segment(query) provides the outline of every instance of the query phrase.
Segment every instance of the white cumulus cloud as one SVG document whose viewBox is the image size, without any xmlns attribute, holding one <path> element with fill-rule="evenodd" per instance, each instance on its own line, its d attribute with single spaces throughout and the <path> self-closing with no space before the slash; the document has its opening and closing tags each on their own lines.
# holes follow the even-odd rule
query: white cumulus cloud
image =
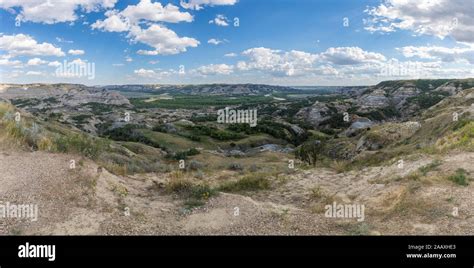
<svg viewBox="0 0 474 268">
<path fill-rule="evenodd" d="M 28 60 L 27 65 L 31 66 L 35 66 L 40 65 L 47 64 L 48 62 L 39 58 L 33 58 Z"/>
<path fill-rule="evenodd" d="M 68 54 L 75 55 L 81 55 L 85 54 L 84 50 L 76 50 L 70 49 L 68 52 Z"/>
<path fill-rule="evenodd" d="M 132 27 L 130 34 L 133 41 L 140 42 L 149 45 L 155 49 L 150 51 L 141 50 L 139 54 L 150 55 L 171 55 L 176 54 L 187 51 L 187 47 L 196 47 L 201 43 L 194 38 L 186 37 L 180 37 L 173 31 L 163 26 L 156 24 L 152 24 L 149 28 L 145 29 L 141 29 L 140 27 Z"/>
<path fill-rule="evenodd" d="M 232 73 L 234 68 L 232 65 L 222 64 L 209 64 L 211 65 L 202 66 L 196 69 L 197 72 L 202 75 L 227 75 Z"/>
<path fill-rule="evenodd" d="M 255 70 L 265 71 L 278 76 L 283 75 L 290 76 L 299 75 L 312 69 L 314 63 L 318 57 L 316 54 L 307 53 L 307 52 L 293 50 L 288 52 L 284 52 L 279 50 L 274 50 L 262 47 L 245 50 L 242 54 L 250 59 L 247 61 L 239 61 L 237 64 L 237 69 L 244 71 Z"/>
<path fill-rule="evenodd" d="M 91 26 L 92 29 L 97 29 L 110 32 L 121 32 L 128 31 L 130 28 L 130 24 L 129 19 L 121 15 L 115 10 L 110 10 L 112 11 L 108 11 L 104 14 L 108 17 L 107 18 L 103 20 L 98 20 L 94 23 Z"/>
<path fill-rule="evenodd" d="M 48 65 L 49 66 L 53 67 L 57 67 L 61 66 L 61 63 L 58 61 L 51 61 L 53 62 L 49 62 Z"/>
<path fill-rule="evenodd" d="M 399 0 L 387 0 L 375 7 L 370 7 L 366 11 L 370 17 L 365 20 L 365 29 L 374 32 L 388 32 L 395 31 L 399 29 L 412 31 L 416 34 L 424 34 L 433 35 L 442 38 L 450 35 L 460 42 L 474 42 L 474 4 L 472 1 L 460 0 L 419 0 L 415 1 Z"/>
<path fill-rule="evenodd" d="M 341 65 L 352 65 L 366 63 L 375 63 L 385 61 L 386 59 L 382 54 L 373 52 L 368 52 L 358 47 L 331 47 L 319 55 L 324 59 L 334 64 Z"/>
<path fill-rule="evenodd" d="M 215 45 L 217 45 L 221 44 L 225 42 L 225 40 L 221 40 L 214 38 L 212 38 L 208 40 L 207 43 Z"/>
<path fill-rule="evenodd" d="M 113 7 L 118 0 L 50 0 L 46 1 L 30 0 L 23 1 L 15 0 L 4 0 L 0 2 L 0 8 L 11 10 L 17 7 L 20 11 L 16 18 L 17 21 L 29 21 L 39 23 L 51 24 L 65 22 L 73 22 L 78 18 L 76 11 L 80 10 L 86 12 L 90 12 Z"/>
<path fill-rule="evenodd" d="M 29 71 L 25 74 L 29 76 L 31 75 L 32 76 L 36 76 L 43 75 L 43 73 L 39 71 Z"/>
<path fill-rule="evenodd" d="M 25 34 L 7 35 L 0 35 L 0 50 L 6 51 L 9 55 L 14 56 L 24 55 L 35 56 L 64 56 L 65 54 L 61 49 L 49 43 L 39 43 L 30 36 Z"/>
<path fill-rule="evenodd" d="M 438 46 L 405 46 L 407 47 L 398 48 L 399 52 L 400 50 L 404 56 L 409 58 L 413 57 L 417 57 L 423 59 L 433 59 L 440 60 L 444 62 L 452 62 L 461 60 L 465 60 L 474 65 L 474 46 L 470 47 L 469 46 L 463 47 L 455 47 L 451 48 Z"/>
<path fill-rule="evenodd" d="M 183 8 L 197 10 L 203 9 L 203 6 L 207 5 L 209 6 L 228 5 L 233 5 L 237 3 L 239 1 L 235 0 L 186 0 L 181 0 L 180 4 Z"/>
<path fill-rule="evenodd" d="M 214 19 L 209 21 L 209 24 L 216 24 L 217 26 L 221 26 L 225 27 L 229 25 L 229 21 L 227 17 L 221 14 L 218 14 Z"/>
<path fill-rule="evenodd" d="M 21 66 L 22 64 L 22 62 L 18 60 L 11 60 L 8 58 L 1 58 L 0 61 L 0 66 L 13 66 L 13 67 L 17 66 Z"/>
<path fill-rule="evenodd" d="M 168 77 L 176 73 L 176 71 L 171 69 L 169 70 L 152 69 L 148 69 L 140 68 L 141 69 L 134 70 L 134 74 L 140 77 L 145 78 L 161 79 L 165 77 Z"/>
<path fill-rule="evenodd" d="M 157 22 L 167 22 L 172 23 L 185 22 L 189 22 L 193 21 L 193 17 L 190 13 L 186 12 L 181 12 L 178 7 L 172 4 L 168 4 L 164 7 L 161 3 L 157 2 L 152 3 L 151 0 L 142 0 L 136 5 L 130 5 L 125 8 L 120 14 L 129 19 L 132 23 L 137 22 L 141 20 L 145 20 Z"/>
<path fill-rule="evenodd" d="M 103 20 L 98 20 L 90 26 L 93 29 L 98 29 L 103 31 L 116 32 L 128 32 L 127 37 L 133 42 L 138 42 L 146 44 L 154 49 L 148 50 L 141 49 L 136 52 L 141 55 L 171 55 L 186 52 L 188 47 L 196 47 L 200 44 L 196 39 L 188 37 L 180 37 L 173 31 L 162 24 L 158 24 L 154 22 L 178 23 L 179 22 L 193 22 L 193 16 L 187 12 L 181 12 L 178 7 L 172 4 L 168 4 L 164 6 L 159 2 L 151 2 L 151 0 L 141 0 L 137 5 L 128 5 L 123 11 L 115 10 L 110 10 L 105 13 L 107 18 Z"/>
</svg>

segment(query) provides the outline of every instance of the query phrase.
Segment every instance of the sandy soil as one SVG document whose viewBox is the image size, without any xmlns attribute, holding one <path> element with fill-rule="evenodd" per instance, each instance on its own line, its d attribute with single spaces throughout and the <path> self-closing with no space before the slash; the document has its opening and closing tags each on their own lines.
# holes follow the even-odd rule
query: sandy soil
<svg viewBox="0 0 474 268">
<path fill-rule="evenodd" d="M 0 234 L 59 234 L 74 235 L 97 234 L 142 234 L 171 235 L 204 234 L 208 235 L 227 234 L 253 235 L 260 234 L 280 234 L 301 235 L 305 234 L 376 235 L 399 234 L 474 234 L 474 207 L 473 182 L 468 186 L 459 186 L 445 179 L 445 175 L 449 174 L 462 167 L 474 175 L 474 153 L 450 154 L 442 157 L 442 165 L 419 180 L 401 179 L 419 168 L 433 162 L 432 158 L 423 156 L 404 161 L 404 168 L 399 168 L 396 163 L 388 166 L 374 167 L 339 174 L 329 169 L 300 170 L 283 178 L 269 190 L 243 195 L 222 193 L 210 199 L 206 205 L 192 210 L 185 209 L 180 199 L 156 190 L 156 186 L 165 181 L 162 175 L 148 174 L 125 177 L 118 177 L 104 170 L 100 172 L 96 164 L 79 156 L 38 152 L 21 152 L 5 149 L 0 152 L 0 203 L 37 204 L 39 209 L 38 220 L 33 222 L 28 219 L 0 218 Z M 355 219 L 338 219 L 325 217 L 323 206 L 334 202 L 365 204 L 365 221 L 359 222 Z M 72 170 L 69 163 L 74 158 L 77 166 Z M 453 209 L 458 211 L 459 215 L 453 216 Z"/>
</svg>

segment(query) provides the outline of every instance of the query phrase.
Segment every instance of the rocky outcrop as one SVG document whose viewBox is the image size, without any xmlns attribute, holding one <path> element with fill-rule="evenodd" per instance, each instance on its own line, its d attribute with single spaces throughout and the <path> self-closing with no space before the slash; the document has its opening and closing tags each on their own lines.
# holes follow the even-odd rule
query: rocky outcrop
<svg viewBox="0 0 474 268">
<path fill-rule="evenodd" d="M 421 128 L 421 124 L 419 122 L 409 121 L 410 122 L 396 123 L 387 123 L 380 125 L 376 126 L 369 130 L 366 134 L 359 138 L 356 147 L 356 151 L 359 152 L 366 150 L 378 150 L 387 146 L 394 143 L 402 141 L 412 136 L 417 130 Z"/>
<path fill-rule="evenodd" d="M 354 136 L 361 132 L 361 131 L 370 129 L 374 124 L 370 119 L 364 117 L 360 117 L 356 116 L 355 119 L 353 119 L 351 126 L 346 130 L 344 134 L 349 137 Z"/>
<path fill-rule="evenodd" d="M 435 89 L 435 91 L 446 92 L 450 94 L 450 95 L 454 95 L 463 90 L 462 86 L 460 84 L 456 85 L 456 83 L 450 82 L 447 83 Z"/>
<path fill-rule="evenodd" d="M 261 146 L 253 148 L 252 148 L 246 151 L 247 154 L 254 154 L 262 152 L 268 152 L 266 151 L 273 152 L 290 153 L 294 151 L 294 149 L 290 147 L 284 147 L 280 145 L 276 144 L 266 144 Z"/>
<path fill-rule="evenodd" d="M 104 89 L 88 88 L 79 88 L 77 89 L 72 89 L 67 94 L 61 95 L 58 99 L 63 105 L 70 106 L 78 106 L 82 104 L 93 102 L 106 104 L 113 105 L 131 105 L 128 99 L 118 93 L 108 91 Z"/>
<path fill-rule="evenodd" d="M 363 94 L 362 96 L 357 99 L 357 103 L 361 108 L 361 110 L 366 110 L 374 108 L 378 108 L 387 106 L 389 103 L 389 99 L 388 99 L 384 90 L 380 88 L 376 88 L 368 93 Z"/>
<path fill-rule="evenodd" d="M 310 107 L 306 107 L 301 109 L 296 115 L 296 117 L 310 124 L 315 127 L 318 127 L 320 123 L 330 118 L 330 114 L 329 109 L 326 105 L 327 104 L 317 101 Z"/>
<path fill-rule="evenodd" d="M 69 90 L 73 89 L 86 88 L 86 86 L 78 84 L 2 84 L 0 87 L 0 96 L 7 99 L 26 98 L 43 98 L 54 97 L 66 94 Z"/>
<path fill-rule="evenodd" d="M 74 107 L 86 103 L 93 102 L 114 105 L 130 105 L 129 100 L 120 94 L 103 89 L 81 85 L 71 84 L 31 84 L 19 85 L 15 84 L 7 85 L 3 84 L 1 88 L 0 93 L 0 98 L 12 100 L 13 99 L 48 99 L 50 104 L 52 103 L 58 106 L 65 106 Z"/>
<path fill-rule="evenodd" d="M 362 117 L 357 117 L 353 122 L 350 127 L 350 129 L 365 129 L 369 128 L 374 124 L 370 119 Z"/>
</svg>

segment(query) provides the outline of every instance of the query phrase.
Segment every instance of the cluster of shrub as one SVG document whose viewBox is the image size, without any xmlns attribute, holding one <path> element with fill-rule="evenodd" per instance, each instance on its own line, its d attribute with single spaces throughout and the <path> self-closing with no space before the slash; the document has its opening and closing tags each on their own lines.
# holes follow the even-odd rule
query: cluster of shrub
<svg viewBox="0 0 474 268">
<path fill-rule="evenodd" d="M 285 140 L 292 144 L 297 145 L 302 143 L 307 140 L 308 136 L 306 132 L 301 134 L 297 133 L 288 125 L 268 120 L 262 120 L 255 127 L 251 127 L 247 124 L 232 124 L 228 126 L 227 130 L 233 131 L 239 133 L 244 133 L 248 135 L 257 134 L 263 133 L 268 134 L 276 138 Z"/>
<path fill-rule="evenodd" d="M 137 142 L 157 148 L 165 149 L 158 143 L 149 138 L 142 133 L 139 129 L 144 129 L 147 127 L 143 126 L 134 124 L 127 124 L 120 127 L 114 128 L 110 128 L 101 132 L 101 136 L 117 141 L 122 141 Z"/>
<path fill-rule="evenodd" d="M 192 156 L 200 154 L 200 151 L 194 148 L 191 148 L 191 149 L 183 151 L 180 151 L 173 153 L 167 155 L 168 158 L 171 158 L 175 160 L 185 160 L 190 156 Z"/>
<path fill-rule="evenodd" d="M 193 134 L 190 136 L 201 136 L 199 135 L 207 136 L 222 141 L 234 140 L 238 140 L 243 138 L 246 136 L 239 133 L 231 132 L 232 131 L 221 130 L 215 127 L 203 125 L 196 125 L 192 126 L 186 126 L 185 128 L 191 132 Z"/>
</svg>

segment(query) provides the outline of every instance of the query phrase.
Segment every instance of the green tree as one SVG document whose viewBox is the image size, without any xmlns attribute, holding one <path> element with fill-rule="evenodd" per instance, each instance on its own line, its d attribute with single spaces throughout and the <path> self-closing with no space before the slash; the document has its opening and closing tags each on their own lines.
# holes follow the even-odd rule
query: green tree
<svg viewBox="0 0 474 268">
<path fill-rule="evenodd" d="M 319 140 L 312 140 L 307 142 L 306 142 L 300 146 L 296 151 L 295 149 L 295 156 L 299 159 L 311 165 L 316 165 L 317 162 L 321 157 L 323 150 L 323 145 L 321 141 Z"/>
</svg>

